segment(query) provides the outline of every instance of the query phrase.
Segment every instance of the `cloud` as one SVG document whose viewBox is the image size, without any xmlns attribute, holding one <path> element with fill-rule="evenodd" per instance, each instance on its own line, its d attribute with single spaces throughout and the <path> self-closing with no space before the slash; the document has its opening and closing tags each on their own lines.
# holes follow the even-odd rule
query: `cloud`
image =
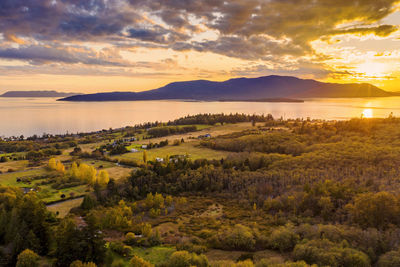
<svg viewBox="0 0 400 267">
<path fill-rule="evenodd" d="M 0 58 L 27 61 L 36 65 L 47 64 L 55 62 L 60 63 L 75 64 L 80 63 L 90 65 L 117 66 L 130 66 L 130 63 L 123 60 L 119 57 L 113 54 L 111 50 L 104 49 L 99 52 L 94 51 L 94 50 L 82 47 L 48 46 L 27 45 L 29 46 L 21 46 L 17 48 L 0 48 Z"/>
<path fill-rule="evenodd" d="M 358 27 L 347 29 L 332 31 L 329 35 L 350 34 L 362 35 L 373 34 L 380 37 L 386 37 L 398 30 L 398 27 L 393 25 L 379 25 L 381 26 L 371 27 Z"/>
<path fill-rule="evenodd" d="M 120 52 L 142 47 L 147 49 L 158 48 L 187 51 L 209 52 L 250 61 L 283 62 L 301 67 L 306 62 L 318 64 L 326 60 L 326 56 L 315 51 L 311 42 L 318 40 L 328 41 L 335 35 L 354 35 L 359 36 L 372 34 L 381 37 L 387 37 L 398 30 L 396 25 L 385 24 L 381 21 L 394 11 L 399 0 L 366 0 L 360 1 L 336 0 L 155 0 L 0 0 L 0 32 L 8 46 L 0 48 L 0 58 L 22 60 L 34 65 L 55 63 L 68 64 L 102 65 L 106 67 L 135 67 L 137 63 L 133 63 L 123 59 Z M 110 47 L 111 50 L 93 50 L 95 46 Z M 195 38 L 201 31 L 204 38 Z M 307 70 L 318 72 L 318 70 L 311 68 Z"/>
</svg>

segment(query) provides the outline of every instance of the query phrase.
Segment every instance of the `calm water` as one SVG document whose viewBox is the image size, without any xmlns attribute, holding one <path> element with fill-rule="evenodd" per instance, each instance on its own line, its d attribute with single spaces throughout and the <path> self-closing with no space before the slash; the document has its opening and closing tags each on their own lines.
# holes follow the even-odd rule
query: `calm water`
<svg viewBox="0 0 400 267">
<path fill-rule="evenodd" d="M 224 113 L 271 114 L 275 117 L 294 118 L 343 119 L 358 117 L 363 114 L 367 117 L 387 117 L 392 111 L 395 116 L 400 116 L 400 97 L 392 97 L 388 98 L 340 99 L 311 99 L 303 103 L 260 103 L 238 102 L 190 102 L 166 101 L 107 102 L 84 103 L 76 102 L 58 102 L 53 98 L 0 98 L 0 136 L 17 136 L 21 135 L 28 136 L 35 134 L 51 133 L 52 134 L 84 132 L 121 127 L 151 121 L 169 121 L 189 114 L 208 113 Z"/>
</svg>

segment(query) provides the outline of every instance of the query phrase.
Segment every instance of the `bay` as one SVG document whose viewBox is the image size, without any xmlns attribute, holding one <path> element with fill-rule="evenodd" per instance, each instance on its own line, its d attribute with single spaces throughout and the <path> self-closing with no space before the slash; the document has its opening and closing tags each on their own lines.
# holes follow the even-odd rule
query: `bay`
<svg viewBox="0 0 400 267">
<path fill-rule="evenodd" d="M 167 101 L 143 101 L 121 102 L 60 102 L 53 98 L 0 98 L 0 136 L 31 136 L 35 134 L 40 135 L 44 133 L 58 134 L 97 131 L 103 129 L 116 128 L 148 122 L 173 120 L 183 116 L 201 113 L 235 113 L 258 114 L 271 114 L 276 118 L 306 118 L 332 120 L 340 120 L 363 116 L 368 117 L 387 117 L 392 111 L 394 116 L 400 116 L 400 97 L 388 97 L 384 98 L 362 98 L 306 99 L 304 103 L 271 103 L 249 102 L 201 102 Z"/>
</svg>

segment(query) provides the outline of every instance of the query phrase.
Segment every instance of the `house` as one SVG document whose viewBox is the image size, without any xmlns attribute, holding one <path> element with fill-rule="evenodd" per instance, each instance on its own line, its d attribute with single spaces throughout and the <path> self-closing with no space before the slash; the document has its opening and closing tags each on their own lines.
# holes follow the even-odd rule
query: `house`
<svg viewBox="0 0 400 267">
<path fill-rule="evenodd" d="M 123 142 L 132 142 L 137 141 L 137 138 L 135 137 L 126 137 L 128 138 L 123 138 Z"/>
<path fill-rule="evenodd" d="M 161 163 L 165 161 L 164 160 L 163 158 L 158 158 L 157 156 L 156 161 Z"/>
<path fill-rule="evenodd" d="M 139 150 L 137 149 L 131 149 L 130 152 L 135 153 L 139 152 Z"/>
<path fill-rule="evenodd" d="M 142 145 L 141 148 L 143 149 L 147 149 L 147 145 Z"/>
<path fill-rule="evenodd" d="M 198 139 L 209 138 L 211 138 L 211 134 L 208 133 L 208 134 L 198 136 Z"/>
</svg>

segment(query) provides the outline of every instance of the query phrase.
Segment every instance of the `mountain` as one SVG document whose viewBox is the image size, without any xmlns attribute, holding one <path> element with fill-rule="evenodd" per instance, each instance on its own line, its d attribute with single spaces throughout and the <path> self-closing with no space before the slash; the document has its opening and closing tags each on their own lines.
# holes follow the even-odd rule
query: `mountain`
<svg viewBox="0 0 400 267">
<path fill-rule="evenodd" d="M 9 91 L 1 95 L 0 96 L 1 97 L 67 97 L 75 95 L 77 95 L 77 93 L 66 93 L 54 91 Z"/>
<path fill-rule="evenodd" d="M 208 101 L 223 100 L 227 99 L 232 100 L 252 100 L 278 98 L 336 98 L 341 97 L 345 98 L 366 97 L 384 97 L 396 95 L 394 93 L 388 92 L 370 84 L 350 84 L 324 83 L 309 79 L 304 79 L 288 76 L 279 76 L 274 75 L 255 78 L 240 78 L 232 79 L 222 82 L 216 82 L 205 80 L 200 80 L 181 82 L 174 82 L 160 88 L 152 90 L 140 92 L 117 92 L 77 95 L 61 99 L 63 101 L 117 101 L 150 100 L 177 99 L 186 100 L 203 100 Z"/>
</svg>

